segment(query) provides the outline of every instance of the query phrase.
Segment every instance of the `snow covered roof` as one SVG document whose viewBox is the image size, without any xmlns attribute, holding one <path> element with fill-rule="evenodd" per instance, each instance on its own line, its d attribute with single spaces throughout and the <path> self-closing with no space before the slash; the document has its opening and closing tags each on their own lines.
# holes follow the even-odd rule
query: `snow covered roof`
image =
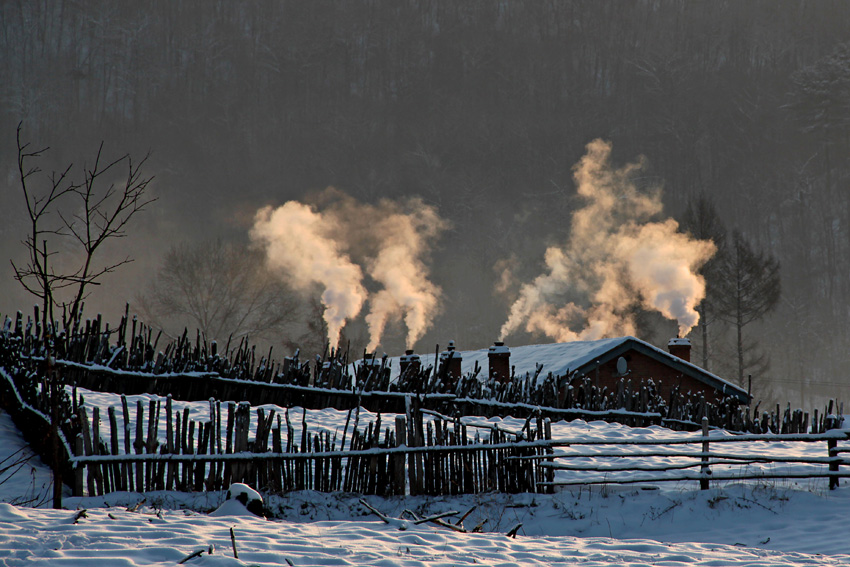
<svg viewBox="0 0 850 567">
<path fill-rule="evenodd" d="M 634 337 L 627 336 L 615 338 L 585 341 L 518 346 L 510 346 L 510 363 L 515 369 L 516 375 L 535 374 L 538 365 L 542 365 L 540 375 L 545 376 L 551 373 L 555 375 L 565 375 L 572 372 L 584 373 L 595 367 L 597 362 L 606 362 L 630 349 L 638 350 L 649 356 L 661 360 L 683 373 L 694 377 L 729 395 L 735 395 L 743 401 L 748 401 L 748 396 L 745 390 L 697 366 L 672 355 L 667 351 Z M 474 371 L 476 364 L 481 368 L 480 375 L 486 376 L 488 371 L 488 358 L 489 348 L 460 352 L 462 359 L 461 371 L 465 374 Z M 391 375 L 394 380 L 399 374 L 399 357 L 390 357 Z M 420 353 L 423 368 L 434 365 L 435 354 Z"/>
</svg>

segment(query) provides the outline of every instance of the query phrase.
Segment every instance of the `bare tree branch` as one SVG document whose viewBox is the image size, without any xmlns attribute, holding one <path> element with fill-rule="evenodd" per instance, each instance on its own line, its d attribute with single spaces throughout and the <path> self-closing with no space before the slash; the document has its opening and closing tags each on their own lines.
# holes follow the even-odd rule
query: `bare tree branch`
<svg viewBox="0 0 850 567">
<path fill-rule="evenodd" d="M 96 266 L 94 257 L 101 245 L 113 238 L 124 238 L 127 225 L 133 217 L 157 199 L 148 195 L 147 188 L 153 178 L 142 175 L 142 169 L 150 154 L 136 164 L 128 153 L 103 165 L 103 142 L 99 145 L 92 168 L 82 167 L 82 182 L 72 182 L 73 164 L 69 164 L 63 171 L 49 174 L 46 192 L 40 194 L 29 184 L 43 171 L 36 165 L 30 165 L 30 161 L 43 157 L 48 147 L 35 150 L 21 140 L 22 124 L 17 129 L 18 165 L 20 184 L 25 200 L 31 228 L 23 243 L 29 254 L 27 265 L 20 267 L 12 262 L 15 278 L 25 290 L 39 298 L 43 307 L 42 313 L 44 328 L 53 320 L 53 307 L 60 305 L 54 296 L 55 291 L 76 287 L 72 301 L 62 305 L 68 316 L 64 321 L 75 321 L 79 316 L 89 286 L 98 285 L 101 277 L 132 261 L 129 257 L 104 266 Z M 46 236 L 74 239 L 81 247 L 85 256 L 80 266 L 65 273 L 57 273 L 53 268 L 51 259 L 54 254 L 48 250 Z M 81 201 L 80 212 L 71 216 L 62 213 L 59 201 L 74 197 Z M 122 165 L 126 165 L 126 173 L 122 184 L 111 183 L 104 188 L 105 178 Z M 60 226 L 48 225 L 48 216 L 55 211 Z"/>
</svg>

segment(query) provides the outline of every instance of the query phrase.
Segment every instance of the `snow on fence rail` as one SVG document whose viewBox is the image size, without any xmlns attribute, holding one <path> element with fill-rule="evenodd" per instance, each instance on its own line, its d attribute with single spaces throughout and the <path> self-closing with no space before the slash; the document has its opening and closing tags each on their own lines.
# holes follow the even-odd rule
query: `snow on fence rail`
<svg viewBox="0 0 850 567">
<path fill-rule="evenodd" d="M 296 490 L 339 491 L 386 495 L 421 494 L 441 495 L 488 492 L 550 492 L 560 486 L 694 481 L 706 490 L 710 482 L 776 478 L 795 479 L 829 478 L 829 488 L 837 488 L 839 478 L 850 478 L 850 471 L 838 469 L 850 461 L 839 456 L 850 449 L 836 444 L 849 438 L 845 430 L 834 430 L 818 434 L 712 436 L 706 425 L 702 434 L 663 438 L 609 439 L 552 438 L 550 420 L 539 417 L 527 419 L 521 431 L 508 431 L 494 425 L 474 424 L 413 406 L 382 429 L 380 417 L 361 429 L 357 424 L 357 414 L 350 412 L 341 436 L 309 427 L 302 412 L 300 435 L 295 432 L 288 409 L 281 414 L 259 408 L 252 426 L 250 404 L 225 403 L 226 420 L 222 420 L 222 403 L 210 400 L 210 421 L 196 422 L 188 419 L 188 408 L 175 412 L 169 399 L 149 401 L 145 426 L 146 405 L 138 400 L 134 413 L 122 396 L 121 427 L 115 409 L 108 408 L 109 436 L 101 436 L 100 408 L 95 407 L 90 421 L 82 403 L 77 410 L 82 429 L 71 464 L 75 469 L 74 495 L 100 495 L 113 491 L 183 490 L 188 491 L 221 490 L 233 482 L 244 482 L 267 492 L 280 493 Z M 782 454 L 757 448 L 781 445 L 780 452 L 787 453 L 787 445 L 819 443 L 827 443 L 826 455 Z M 744 449 L 711 451 L 710 444 L 733 444 Z M 163 442 L 158 429 L 162 410 L 167 427 Z M 488 434 L 469 435 L 470 427 L 486 428 Z"/>
<path fill-rule="evenodd" d="M 838 478 L 850 478 L 850 471 L 841 472 L 838 466 L 850 464 L 850 460 L 841 457 L 839 453 L 850 452 L 850 447 L 838 447 L 837 442 L 850 439 L 850 432 L 836 429 L 817 434 L 758 434 L 722 436 L 711 436 L 705 419 L 701 436 L 684 438 L 614 440 L 556 439 L 546 443 L 550 448 L 567 447 L 574 450 L 569 452 L 554 452 L 546 455 L 540 466 L 547 470 L 594 473 L 589 477 L 571 478 L 542 482 L 541 486 L 569 486 L 595 484 L 617 484 L 698 481 L 701 489 L 708 489 L 710 481 L 728 481 L 774 479 L 800 479 L 829 478 L 829 489 L 838 487 Z M 726 452 L 710 451 L 710 444 L 750 444 L 754 442 L 781 443 L 804 443 L 827 442 L 827 456 L 817 457 L 798 455 L 786 456 L 753 452 Z M 753 464 L 784 465 L 803 465 L 805 470 L 786 469 L 781 471 L 749 468 Z M 617 459 L 615 464 L 572 464 L 569 460 L 594 459 Z M 673 448 L 682 445 L 701 445 L 699 451 L 680 451 Z M 606 446 L 611 448 L 606 451 L 582 451 L 575 448 Z M 668 464 L 646 461 L 659 456 L 677 461 Z M 524 460 L 542 460 L 540 456 L 518 457 Z M 699 472 L 692 474 L 683 469 L 700 468 Z M 629 473 L 619 477 L 615 473 Z M 622 465 L 623 459 L 631 459 Z M 658 447 L 650 450 L 644 447 Z"/>
<path fill-rule="evenodd" d="M 250 404 L 225 403 L 226 420 L 222 420 L 222 402 L 210 401 L 211 420 L 200 423 L 188 419 L 188 407 L 181 413 L 173 410 L 171 399 L 150 401 L 145 425 L 145 405 L 137 401 L 134 417 L 126 399 L 122 396 L 121 429 L 115 408 L 108 408 L 109 437 L 101 436 L 100 408 L 93 408 L 91 420 L 84 405 L 78 405 L 77 414 L 82 431 L 77 438 L 71 463 L 75 468 L 74 495 L 100 495 L 113 491 L 183 490 L 188 491 L 221 490 L 233 482 L 244 482 L 265 491 L 277 493 L 300 490 L 359 492 L 365 494 L 427 494 L 440 495 L 488 492 L 533 492 L 553 474 L 542 469 L 537 462 L 512 459 L 552 451 L 545 444 L 546 433 L 550 431 L 548 419 L 529 420 L 519 436 L 498 428 L 490 429 L 489 437 L 471 436 L 459 418 L 423 420 L 425 413 L 414 403 L 407 415 L 396 415 L 393 423 L 382 430 L 380 417 L 363 428 L 357 426 L 357 413 L 352 411 L 340 437 L 327 431 L 310 431 L 303 413 L 300 436 L 296 435 L 287 408 L 282 414 L 256 407 L 256 423 L 252 426 Z M 161 411 L 165 411 L 165 443 L 161 442 L 158 429 Z M 249 431 L 257 431 L 249 441 Z M 352 412 L 355 417 L 349 428 Z"/>
</svg>

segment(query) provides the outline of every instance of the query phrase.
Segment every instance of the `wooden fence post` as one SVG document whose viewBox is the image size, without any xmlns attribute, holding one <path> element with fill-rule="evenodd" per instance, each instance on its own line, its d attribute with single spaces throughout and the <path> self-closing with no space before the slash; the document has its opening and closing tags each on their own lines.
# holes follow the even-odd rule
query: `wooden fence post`
<svg viewBox="0 0 850 567">
<path fill-rule="evenodd" d="M 552 438 L 551 423 L 551 419 L 547 417 L 544 421 L 544 438 L 550 442 Z M 554 470 L 551 466 L 546 469 L 545 477 L 547 482 L 552 483 L 554 482 Z M 550 484 L 547 488 L 546 493 L 554 494 L 555 490 L 555 486 Z M 554 451 L 550 445 L 546 450 L 547 454 L 553 455 Z M 550 463 L 554 463 L 554 459 L 550 457 L 546 460 Z"/>
<path fill-rule="evenodd" d="M 398 495 L 406 495 L 405 458 L 404 453 L 397 453 L 394 459 L 394 480 L 395 488 L 394 493 Z M 407 437 L 406 417 L 403 415 L 397 415 L 395 419 L 395 425 L 396 429 L 395 436 L 396 446 L 399 447 L 405 444 Z"/>
<path fill-rule="evenodd" d="M 700 480 L 700 490 L 707 490 L 709 487 L 709 481 L 708 477 L 711 473 L 708 464 L 709 459 L 708 455 L 709 449 L 709 443 L 708 439 L 709 429 L 708 420 L 707 416 L 703 415 L 702 420 L 702 437 L 703 435 L 702 450 L 703 454 L 701 458 L 702 464 L 700 468 L 701 477 Z"/>
<path fill-rule="evenodd" d="M 834 439 L 827 439 L 828 455 L 831 459 L 837 456 L 836 448 L 838 442 Z M 829 489 L 832 490 L 836 489 L 839 485 L 839 478 L 836 476 L 829 476 Z M 836 461 L 829 463 L 829 472 L 839 472 L 839 463 Z"/>
<path fill-rule="evenodd" d="M 73 495 L 76 496 L 84 496 L 84 491 L 83 487 L 84 467 L 83 465 L 77 465 L 75 468 L 75 477 Z M 84 456 L 84 446 L 83 435 L 82 433 L 78 433 L 75 440 L 75 452 L 76 456 Z"/>
</svg>

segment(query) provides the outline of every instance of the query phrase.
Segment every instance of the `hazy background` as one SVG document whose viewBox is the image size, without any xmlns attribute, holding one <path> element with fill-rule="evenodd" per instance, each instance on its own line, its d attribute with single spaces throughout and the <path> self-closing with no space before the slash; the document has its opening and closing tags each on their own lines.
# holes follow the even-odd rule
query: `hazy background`
<svg viewBox="0 0 850 567">
<path fill-rule="evenodd" d="M 331 185 L 363 203 L 417 196 L 449 223 L 430 250 L 431 280 L 442 288 L 441 313 L 416 347 L 424 352 L 455 338 L 460 348 L 481 348 L 496 339 L 520 283 L 541 273 L 545 246 L 565 239 L 576 202 L 572 168 L 593 138 L 611 141 L 614 161 L 621 164 L 646 157 L 643 182 L 664 185 L 665 214 L 678 218 L 700 192 L 712 199 L 727 230 L 739 229 L 752 245 L 781 261 L 782 295 L 777 309 L 748 331 L 752 347 L 769 356 L 770 367 L 759 366 L 757 398 L 810 405 L 849 393 L 850 337 L 850 4 L 845 1 L 441 1 L 245 1 L 173 0 L 141 1 L 0 1 L 0 243 L 2 259 L 21 258 L 27 226 L 15 163 L 15 127 L 22 120 L 26 139 L 52 148 L 44 170 L 92 158 L 101 139 L 111 154 L 154 152 L 145 171 L 157 177 L 149 190 L 159 198 L 107 254 L 130 253 L 136 260 L 95 290 L 85 309 L 116 322 L 126 303 L 145 291 L 171 245 L 217 238 L 244 243 L 259 207 L 306 199 Z M 35 303 L 18 287 L 8 263 L 0 265 L 0 313 L 7 314 Z M 719 324 L 710 369 L 720 375 L 735 376 L 731 337 Z M 677 332 L 676 323 L 648 316 L 641 318 L 641 337 L 662 346 Z M 276 348 L 286 351 L 315 324 L 315 310 L 303 309 Z M 404 328 L 390 325 L 380 348 L 396 355 L 404 346 Z M 366 347 L 366 328 L 360 320 L 343 331 L 355 350 Z M 503 294 L 495 289 L 507 264 L 517 279 Z M 514 333 L 509 345 L 546 340 Z"/>
</svg>

